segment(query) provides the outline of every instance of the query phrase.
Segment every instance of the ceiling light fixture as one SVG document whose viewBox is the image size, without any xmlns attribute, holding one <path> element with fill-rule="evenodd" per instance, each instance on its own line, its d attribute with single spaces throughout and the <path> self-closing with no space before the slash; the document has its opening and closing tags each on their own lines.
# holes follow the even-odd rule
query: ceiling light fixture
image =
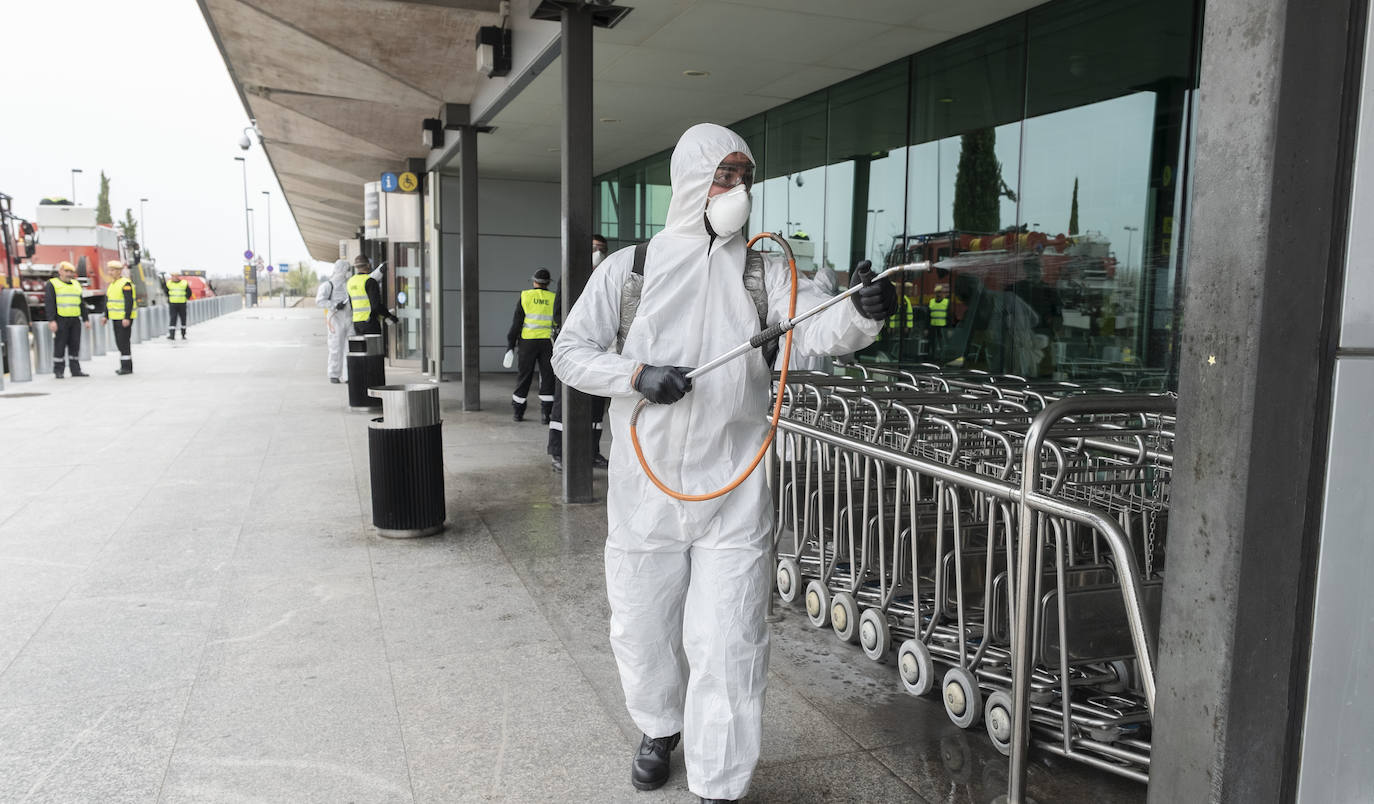
<svg viewBox="0 0 1374 804">
<path fill-rule="evenodd" d="M 692 69 L 682 71 L 683 76 L 695 78 L 698 77 L 709 77 L 710 73 L 708 71 Z"/>
<path fill-rule="evenodd" d="M 603 117 L 599 118 L 599 122 L 604 123 L 617 123 L 621 122 L 618 118 Z"/>
</svg>

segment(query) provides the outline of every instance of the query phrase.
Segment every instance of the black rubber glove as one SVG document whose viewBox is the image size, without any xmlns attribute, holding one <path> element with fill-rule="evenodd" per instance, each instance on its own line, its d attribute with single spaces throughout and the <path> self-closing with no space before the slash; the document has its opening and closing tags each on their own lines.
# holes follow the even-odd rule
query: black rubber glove
<svg viewBox="0 0 1374 804">
<path fill-rule="evenodd" d="M 681 399 L 692 387 L 692 380 L 686 376 L 692 369 L 687 367 L 663 366 L 645 365 L 641 368 L 632 386 L 651 402 L 658 404 L 671 404 Z"/>
<path fill-rule="evenodd" d="M 857 264 L 851 278 L 851 287 L 862 283 L 863 288 L 849 297 L 861 315 L 872 320 L 884 320 L 897 311 L 897 293 L 887 276 L 873 282 L 873 273 L 870 260 L 863 260 Z"/>
<path fill-rule="evenodd" d="M 344 300 L 339 302 L 335 305 L 333 309 L 337 311 L 341 311 L 345 309 L 349 304 L 348 300 Z"/>
</svg>

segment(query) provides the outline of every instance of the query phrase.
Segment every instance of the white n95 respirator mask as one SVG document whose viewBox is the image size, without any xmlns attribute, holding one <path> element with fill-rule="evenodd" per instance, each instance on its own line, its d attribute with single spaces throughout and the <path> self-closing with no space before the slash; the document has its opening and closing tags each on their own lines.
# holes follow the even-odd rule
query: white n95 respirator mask
<svg viewBox="0 0 1374 804">
<path fill-rule="evenodd" d="M 726 237 L 741 230 L 748 222 L 751 210 L 751 198 L 744 184 L 740 184 L 725 192 L 709 198 L 705 214 L 712 230 L 720 237 Z"/>
<path fill-rule="evenodd" d="M 591 262 L 592 267 L 595 268 L 601 263 L 605 256 L 603 252 L 594 249 L 592 253 Z"/>
</svg>

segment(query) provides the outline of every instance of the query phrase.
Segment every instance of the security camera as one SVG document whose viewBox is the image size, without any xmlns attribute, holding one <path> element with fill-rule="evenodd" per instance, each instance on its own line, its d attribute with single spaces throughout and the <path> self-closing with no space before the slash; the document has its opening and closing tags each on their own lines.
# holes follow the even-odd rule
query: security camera
<svg viewBox="0 0 1374 804">
<path fill-rule="evenodd" d="M 238 144 L 241 150 L 248 151 L 251 147 L 251 141 L 247 134 L 243 132 L 239 139 Z"/>
</svg>

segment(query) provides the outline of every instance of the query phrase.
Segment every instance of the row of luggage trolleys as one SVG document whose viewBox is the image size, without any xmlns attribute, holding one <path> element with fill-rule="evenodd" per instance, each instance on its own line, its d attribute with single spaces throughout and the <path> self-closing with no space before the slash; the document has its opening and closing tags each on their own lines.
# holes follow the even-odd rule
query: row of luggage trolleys
<svg viewBox="0 0 1374 804">
<path fill-rule="evenodd" d="M 1165 552 L 1174 431 L 1173 398 L 967 372 L 899 370 L 856 364 L 846 376 L 791 373 L 782 389 L 785 413 L 778 430 L 776 477 L 776 591 L 784 603 L 801 603 L 811 624 L 859 646 L 870 659 L 894 663 L 901 686 L 912 695 L 940 694 L 950 720 L 967 730 L 983 724 L 992 743 L 1011 756 L 1018 740 L 1143 782 L 1148 778 L 1153 698 L 1153 654 Z M 1017 652 L 1030 670 L 1021 681 L 1026 735 L 1014 734 Z M 1023 641 L 1017 634 L 1018 584 L 1022 576 L 1032 585 Z M 1010 770 L 1025 778 L 1023 749 Z M 1027 462 L 1028 435 L 1039 447 Z M 1033 540 L 1033 553 L 1022 556 L 1020 546 Z"/>
</svg>

